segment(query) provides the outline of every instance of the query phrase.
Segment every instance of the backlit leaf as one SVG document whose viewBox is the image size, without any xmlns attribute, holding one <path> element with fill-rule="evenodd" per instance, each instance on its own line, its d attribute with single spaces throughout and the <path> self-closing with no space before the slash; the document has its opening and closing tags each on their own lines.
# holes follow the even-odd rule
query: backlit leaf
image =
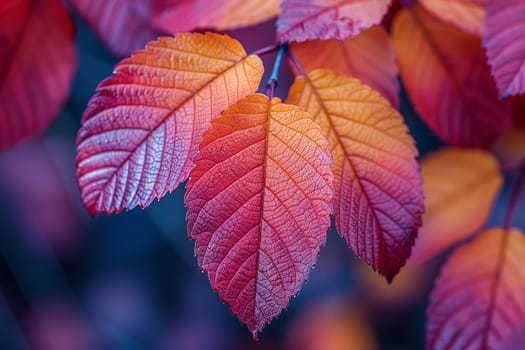
<svg viewBox="0 0 525 350">
<path fill-rule="evenodd" d="M 355 36 L 361 31 L 381 22 L 392 0 L 283 0 L 281 7 L 282 11 L 277 21 L 277 38 L 279 42 L 299 42 L 319 39 L 323 40 L 330 39 L 343 40 L 351 36 Z"/>
<path fill-rule="evenodd" d="M 483 226 L 489 217 L 494 202 L 502 185 L 503 179 L 496 159 L 488 152 L 482 150 L 445 148 L 425 157 L 421 163 L 425 201 L 425 213 L 423 217 L 423 224 L 419 232 L 417 240 L 409 263 L 419 263 L 431 258 L 458 242 L 472 234 Z"/>
<path fill-rule="evenodd" d="M 341 41 L 337 39 L 308 41 L 301 43 L 292 43 L 291 48 L 307 74 L 317 68 L 325 68 L 360 80 L 378 91 L 394 106 L 399 106 L 399 84 L 397 79 L 398 71 L 394 49 L 386 30 L 381 26 L 375 26 L 361 32 L 358 36 Z"/>
<path fill-rule="evenodd" d="M 483 35 L 483 30 L 485 10 L 485 4 L 486 0 L 421 0 L 421 3 L 431 12 L 436 16 L 449 23 L 450 23 L 463 30 L 471 33 L 480 37 Z"/>
<path fill-rule="evenodd" d="M 229 106 L 257 89 L 263 72 L 262 63 L 257 56 L 247 56 L 241 45 L 235 40 L 223 35 L 208 33 L 204 34 L 178 34 L 174 38 L 164 37 L 148 44 L 145 50 L 137 52 L 130 58 L 123 60 L 115 67 L 115 75 L 100 83 L 96 94 L 92 97 L 82 119 L 82 125 L 77 138 L 77 175 L 85 205 L 91 214 L 118 212 L 125 208 L 130 210 L 138 205 L 145 208 L 153 199 L 162 197 L 186 179 L 193 165 L 193 159 L 203 134 L 213 119 Z"/>
<path fill-rule="evenodd" d="M 486 27 L 486 34 L 484 40 L 484 44 L 487 49 L 488 58 L 500 93 L 503 97 L 525 93 L 525 2 L 522 0 L 487 0 Z"/>
<path fill-rule="evenodd" d="M 287 102 L 297 105 L 312 114 L 328 140 L 334 161 L 332 165 L 335 192 L 334 205 L 335 224 L 338 230 L 355 252 L 377 271 L 390 280 L 394 277 L 410 255 L 423 210 L 423 196 L 418 165 L 415 159 L 417 152 L 412 138 L 400 115 L 383 97 L 358 81 L 326 70 L 315 70 L 306 78 L 299 75 L 290 90 Z"/>
<path fill-rule="evenodd" d="M 253 94 L 232 106 L 219 118 L 215 120 L 204 138 L 191 175 L 185 199 L 188 210 L 188 231 L 191 238 L 196 240 L 195 250 L 200 268 L 207 272 L 213 288 L 219 292 L 221 299 L 229 303 L 231 310 L 255 335 L 287 306 L 291 297 L 298 292 L 326 239 L 326 231 L 330 224 L 330 203 L 333 192 L 330 165 L 331 160 L 326 140 L 310 116 L 294 106 L 282 104 L 278 98 L 270 100 L 262 94 Z"/>
<path fill-rule="evenodd" d="M 74 26 L 61 0 L 3 0 L 0 5 L 0 148 L 9 147 L 24 139 L 35 136 L 43 132 L 58 114 L 68 95 L 76 60 L 74 48 Z"/>
<path fill-rule="evenodd" d="M 126 56 L 138 49 L 143 49 L 146 43 L 157 38 L 162 32 L 150 24 L 150 17 L 155 9 L 155 2 L 160 2 L 155 0 L 72 0 L 72 4 L 77 12 L 83 17 L 90 27 L 94 28 L 97 34 L 111 52 L 118 56 Z"/>
<path fill-rule="evenodd" d="M 431 296 L 427 325 L 427 350 L 445 349 L 499 349 L 525 322 L 525 234 L 517 229 L 506 231 L 502 229 L 491 229 L 486 231 L 473 242 L 461 247 L 451 256 L 441 272 Z"/>
<path fill-rule="evenodd" d="M 276 16 L 279 12 L 280 0 L 193 0 L 189 1 L 180 1 L 158 12 L 152 19 L 157 26 L 169 32 L 175 32 L 190 31 L 201 28 L 213 28 L 221 31 L 254 25 L 272 18 Z"/>
<path fill-rule="evenodd" d="M 434 17 L 421 7 L 416 5 L 410 10 L 403 10 L 397 15 L 393 27 L 393 41 L 399 60 L 401 75 L 415 109 L 436 135 L 451 145 L 469 147 L 485 147 L 498 138 L 511 124 L 510 101 L 499 101 L 497 91 L 486 62 L 485 54 L 478 37 L 461 31 Z"/>
</svg>

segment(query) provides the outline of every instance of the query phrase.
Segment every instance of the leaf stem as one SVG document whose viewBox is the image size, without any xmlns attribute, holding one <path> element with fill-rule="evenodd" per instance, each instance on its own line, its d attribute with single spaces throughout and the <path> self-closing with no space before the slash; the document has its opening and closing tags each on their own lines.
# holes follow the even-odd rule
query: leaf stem
<svg viewBox="0 0 525 350">
<path fill-rule="evenodd" d="M 259 56 L 268 54 L 278 51 L 280 46 L 276 45 L 270 45 L 272 46 L 267 46 L 257 50 L 249 54 L 250 55 L 259 55 Z"/>
<path fill-rule="evenodd" d="M 270 77 L 267 83 L 267 94 L 271 101 L 274 96 L 277 85 L 279 71 L 282 64 L 283 59 L 284 55 L 288 50 L 288 44 L 284 44 L 279 46 L 279 48 L 274 64 Z"/>
<path fill-rule="evenodd" d="M 291 50 L 288 50 L 287 54 L 292 63 L 296 69 L 299 73 L 301 75 L 305 77 L 306 77 L 306 74 L 302 66 L 297 58 L 293 53 Z"/>
<path fill-rule="evenodd" d="M 504 229 L 507 230 L 510 228 L 512 220 L 513 215 L 518 204 L 520 195 L 525 187 L 525 165 L 520 168 L 517 180 L 512 192 L 504 222 Z"/>
</svg>

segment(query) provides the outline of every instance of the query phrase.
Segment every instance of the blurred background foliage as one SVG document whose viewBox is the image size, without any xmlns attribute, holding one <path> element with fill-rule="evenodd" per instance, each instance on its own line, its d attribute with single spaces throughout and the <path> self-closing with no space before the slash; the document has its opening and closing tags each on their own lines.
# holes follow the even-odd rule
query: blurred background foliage
<svg viewBox="0 0 525 350">
<path fill-rule="evenodd" d="M 199 270 L 193 252 L 193 244 L 187 237 L 183 198 L 184 186 L 144 210 L 139 209 L 118 215 L 89 217 L 82 205 L 75 175 L 75 139 L 82 113 L 97 84 L 110 74 L 118 59 L 110 54 L 79 18 L 75 17 L 79 63 L 70 96 L 59 117 L 45 135 L 0 152 L 0 349 L 73 350 L 95 349 L 132 350 L 147 349 L 164 350 L 187 349 L 205 350 L 226 349 L 308 349 L 315 350 L 358 349 L 420 349 L 424 347 L 425 312 L 432 283 L 446 254 L 423 265 L 403 269 L 390 286 L 355 256 L 333 229 L 329 232 L 327 242 L 308 281 L 279 318 L 266 327 L 257 343 L 211 289 L 206 275 Z M 442 146 L 419 120 L 402 90 L 401 110 L 422 155 Z M 228 33 L 241 41 L 248 53 L 274 42 L 274 22 L 267 22 L 251 28 Z M 488 225 L 501 225 L 507 204 L 509 189 L 508 183 L 501 194 Z M 284 99 L 293 76 L 289 68 L 283 64 L 277 94 Z M 525 227 L 525 201 L 521 200 L 514 222 L 516 226 Z M 268 54 L 265 58 L 266 81 L 274 56 Z"/>
</svg>

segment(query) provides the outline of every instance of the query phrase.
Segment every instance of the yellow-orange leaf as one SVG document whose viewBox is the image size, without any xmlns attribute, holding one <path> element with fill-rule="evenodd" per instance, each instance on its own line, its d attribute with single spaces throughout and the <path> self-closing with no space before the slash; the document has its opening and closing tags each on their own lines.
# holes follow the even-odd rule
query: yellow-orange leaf
<svg viewBox="0 0 525 350">
<path fill-rule="evenodd" d="M 400 114 L 380 95 L 357 80 L 326 70 L 315 70 L 306 77 L 298 76 L 290 90 L 287 102 L 297 105 L 312 114 L 316 122 L 320 124 L 324 134 L 328 140 L 334 161 L 332 168 L 334 175 L 334 212 L 337 229 L 356 253 L 365 259 L 367 263 L 390 280 L 395 276 L 410 254 L 423 211 L 423 196 L 418 165 L 415 159 L 417 151 Z"/>
<path fill-rule="evenodd" d="M 435 15 L 461 29 L 481 37 L 483 34 L 483 29 L 485 9 L 485 0 L 421 0 L 421 3 L 430 11 Z"/>
<path fill-rule="evenodd" d="M 426 212 L 423 216 L 423 224 L 420 231 L 409 263 L 418 263 L 426 260 L 436 255 L 481 228 L 488 218 L 494 201 L 501 187 L 503 181 L 496 159 L 488 152 L 481 150 L 447 148 L 425 157 L 421 163 Z"/>
<path fill-rule="evenodd" d="M 291 49 L 298 59 L 306 73 L 321 68 L 327 69 L 356 78 L 380 92 L 392 105 L 397 107 L 399 103 L 399 84 L 397 79 L 398 71 L 394 49 L 389 36 L 383 26 L 379 25 L 363 31 L 357 37 L 351 37 L 343 41 L 334 39 L 328 40 L 317 40 L 291 44 Z"/>
</svg>

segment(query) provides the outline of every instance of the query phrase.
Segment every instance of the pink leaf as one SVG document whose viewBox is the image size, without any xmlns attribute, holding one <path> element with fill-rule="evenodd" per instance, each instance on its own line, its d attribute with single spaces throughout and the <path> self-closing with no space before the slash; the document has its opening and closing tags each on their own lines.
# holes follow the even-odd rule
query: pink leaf
<svg viewBox="0 0 525 350">
<path fill-rule="evenodd" d="M 487 0 L 486 27 L 486 34 L 484 40 L 484 45 L 487 49 L 487 54 L 500 94 L 503 97 L 525 93 L 525 2 L 522 0 Z"/>
<path fill-rule="evenodd" d="M 74 28 L 70 17 L 61 0 L 3 0 L 0 6 L 0 148 L 10 147 L 23 139 L 35 136 L 43 132 L 58 114 L 69 93 L 71 81 L 76 62 L 74 47 Z"/>
<path fill-rule="evenodd" d="M 77 174 L 84 202 L 91 214 L 118 212 L 138 206 L 146 207 L 155 198 L 159 199 L 186 179 L 193 165 L 193 159 L 203 134 L 211 121 L 230 105 L 257 89 L 263 72 L 262 61 L 256 56 L 247 56 L 239 42 L 225 35 L 209 34 L 179 34 L 173 38 L 164 37 L 147 45 L 146 49 L 135 53 L 131 58 L 121 61 L 115 69 L 116 74 L 99 84 L 98 91 L 91 99 L 82 119 L 82 126 L 77 137 Z"/>
<path fill-rule="evenodd" d="M 275 17 L 279 12 L 279 8 L 280 0 L 189 0 L 177 2 L 170 6 L 166 6 L 159 11 L 154 15 L 152 20 L 158 27 L 170 32 L 176 32 L 191 31 L 196 29 L 209 28 L 220 30 L 220 31 L 250 26 L 257 24 Z"/>
<path fill-rule="evenodd" d="M 264 95 L 254 94 L 232 106 L 219 118 L 214 121 L 211 128 L 204 138 L 192 172 L 185 199 L 188 210 L 188 231 L 191 238 L 196 240 L 195 250 L 200 267 L 208 273 L 213 288 L 219 292 L 221 299 L 229 303 L 231 311 L 251 330 L 254 336 L 289 303 L 290 298 L 298 292 L 326 239 L 326 231 L 330 225 L 330 202 L 333 192 L 328 145 L 319 128 L 308 114 L 291 105 L 284 104 L 277 98 L 270 100 Z"/>
<path fill-rule="evenodd" d="M 111 52 L 118 56 L 126 56 L 136 50 L 144 48 L 146 43 L 157 38 L 162 32 L 150 24 L 150 16 L 156 8 L 154 5 L 157 0 L 71 0 L 75 9 L 85 20 L 90 27 L 94 28 L 97 34 Z"/>
<path fill-rule="evenodd" d="M 458 249 L 449 259 L 438 278 L 431 296 L 427 325 L 427 350 L 484 349 L 500 349 L 507 339 L 513 337 L 515 333 L 525 322 L 525 272 L 523 261 L 525 254 L 525 235 L 519 230 L 489 229 L 481 234 L 476 240 Z"/>
<path fill-rule="evenodd" d="M 277 21 L 277 40 L 282 43 L 295 41 L 299 42 L 318 39 L 324 40 L 329 39 L 343 40 L 351 36 L 355 36 L 361 31 L 374 25 L 380 23 L 390 4 L 391 0 L 283 0 L 282 6 L 282 12 Z"/>
</svg>

